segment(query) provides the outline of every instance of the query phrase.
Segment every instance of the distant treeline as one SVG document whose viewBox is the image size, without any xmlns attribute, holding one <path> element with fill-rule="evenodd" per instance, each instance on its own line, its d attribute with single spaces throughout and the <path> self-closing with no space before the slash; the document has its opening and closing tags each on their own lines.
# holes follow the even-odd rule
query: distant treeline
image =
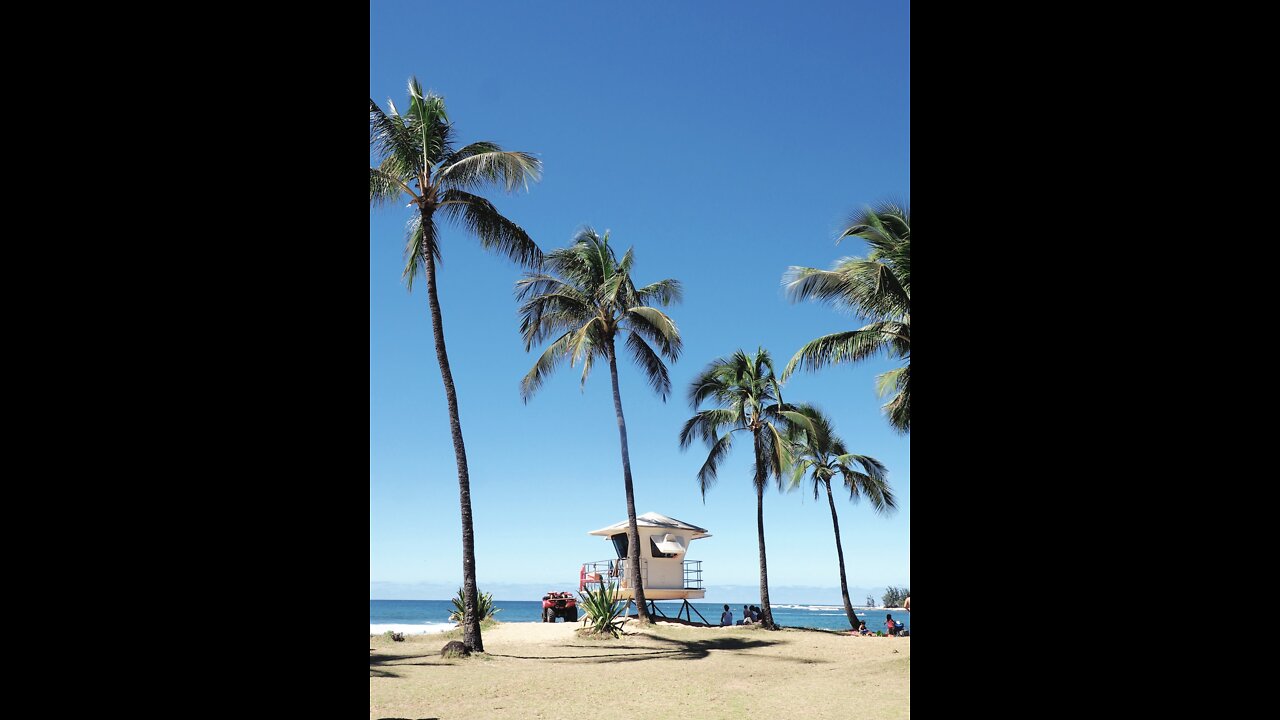
<svg viewBox="0 0 1280 720">
<path fill-rule="evenodd" d="M 910 596 L 910 592 L 908 588 L 897 588 L 893 586 L 889 586 L 882 597 L 884 607 L 889 608 L 893 608 L 902 607 L 906 598 Z"/>
</svg>

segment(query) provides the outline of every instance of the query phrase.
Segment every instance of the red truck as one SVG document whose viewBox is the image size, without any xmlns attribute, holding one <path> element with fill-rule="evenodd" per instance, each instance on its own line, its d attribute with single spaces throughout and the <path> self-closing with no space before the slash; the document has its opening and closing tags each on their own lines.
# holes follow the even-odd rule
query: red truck
<svg viewBox="0 0 1280 720">
<path fill-rule="evenodd" d="M 542 597 L 542 609 L 543 622 L 555 622 L 557 617 L 562 618 L 567 622 L 577 622 L 578 614 L 576 606 L 576 600 L 571 592 L 558 592 L 552 591 Z"/>
</svg>

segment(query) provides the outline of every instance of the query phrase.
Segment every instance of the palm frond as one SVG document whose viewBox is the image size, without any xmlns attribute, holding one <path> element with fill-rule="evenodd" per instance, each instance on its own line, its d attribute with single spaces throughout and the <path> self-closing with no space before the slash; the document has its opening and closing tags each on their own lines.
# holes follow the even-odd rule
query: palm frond
<svg viewBox="0 0 1280 720">
<path fill-rule="evenodd" d="M 411 293 L 415 277 L 425 272 L 425 263 L 428 257 L 438 265 L 442 260 L 442 254 L 437 238 L 434 220 L 427 229 L 430 232 L 424 233 L 420 214 L 415 212 L 406 223 L 406 242 L 404 254 L 406 264 L 402 274 L 402 280 Z"/>
<path fill-rule="evenodd" d="M 606 267 L 607 278 L 597 289 L 597 298 L 601 304 L 610 308 L 625 307 L 625 302 L 619 302 L 619 295 L 627 283 L 627 275 L 615 272 L 610 268 Z"/>
<path fill-rule="evenodd" d="M 900 433 L 910 433 L 910 366 L 909 364 L 897 375 L 896 384 L 898 391 L 889 402 L 882 406 L 886 413 L 891 426 Z"/>
<path fill-rule="evenodd" d="M 401 197 L 403 193 L 414 194 L 411 189 L 400 181 L 397 177 L 391 176 L 382 170 L 370 167 L 370 187 L 369 198 L 371 207 L 387 206 L 394 203 Z"/>
<path fill-rule="evenodd" d="M 796 369 L 809 370 L 816 370 L 828 365 L 851 362 L 874 356 L 878 352 L 886 352 L 892 349 L 891 342 L 893 337 L 874 328 L 870 330 L 864 329 L 830 334 L 816 339 L 803 346 L 791 359 L 783 370 L 782 379 L 786 380 Z"/>
<path fill-rule="evenodd" d="M 683 291 L 682 284 L 676 279 L 664 279 L 638 289 L 635 292 L 637 303 L 644 305 L 658 305 L 665 306 L 681 302 L 683 298 Z"/>
<path fill-rule="evenodd" d="M 670 393 L 671 387 L 668 371 L 662 361 L 642 337 L 634 332 L 627 333 L 626 344 L 633 358 L 645 376 L 649 384 L 664 403 Z"/>
<path fill-rule="evenodd" d="M 536 267 L 542 263 L 543 253 L 521 227 L 501 215 L 488 200 L 456 188 L 444 192 L 438 210 L 462 225 L 470 232 L 478 237 L 483 248 L 502 254 L 517 262 L 530 267 Z"/>
<path fill-rule="evenodd" d="M 778 490 L 784 490 L 782 481 L 786 472 L 790 467 L 794 460 L 793 454 L 791 450 L 793 444 L 783 434 L 775 424 L 767 422 L 765 431 L 769 437 L 770 453 L 770 461 L 769 474 L 778 480 Z"/>
<path fill-rule="evenodd" d="M 740 426 L 740 418 L 732 409 L 714 408 L 698 412 L 684 424 L 680 434 L 680 446 L 682 450 L 687 449 L 694 439 L 700 439 L 709 447 L 713 445 L 722 429 L 727 431 Z"/>
<path fill-rule="evenodd" d="M 803 456 L 797 456 L 790 470 L 788 481 L 788 491 L 800 486 L 803 481 L 805 473 L 814 465 L 813 461 Z M 813 486 L 814 498 L 817 499 L 818 495 L 818 483 L 814 481 Z"/>
<path fill-rule="evenodd" d="M 598 254 L 601 248 L 607 246 L 607 241 L 591 226 L 585 225 L 577 230 L 570 240 L 570 248 L 577 252 L 588 250 Z M 602 274 L 596 282 L 604 281 Z M 607 237 L 608 231 L 605 232 Z"/>
<path fill-rule="evenodd" d="M 590 373 L 595 356 L 604 353 L 608 343 L 601 330 L 599 318 L 595 318 L 574 332 L 571 342 L 570 365 L 575 367 L 580 361 L 583 366 L 581 378 L 581 387 L 585 388 L 585 383 Z"/>
<path fill-rule="evenodd" d="M 883 397 L 890 392 L 900 389 L 904 381 L 902 377 L 904 373 L 908 372 L 908 367 L 903 367 L 893 369 L 881 374 L 876 377 L 876 391 L 878 397 Z"/>
<path fill-rule="evenodd" d="M 525 342 L 525 351 L 556 332 L 572 330 L 582 326 L 594 316 L 593 309 L 588 299 L 584 299 L 575 289 L 562 285 L 553 292 L 535 295 L 520 305 L 519 312 L 521 319 L 519 330 Z"/>
<path fill-rule="evenodd" d="M 638 306 L 625 309 L 625 322 L 631 331 L 639 334 L 657 346 L 662 354 L 672 362 L 677 362 L 683 348 L 682 339 L 678 328 L 670 317 L 656 308 Z"/>
<path fill-rule="evenodd" d="M 545 273 L 555 276 L 565 283 L 579 289 L 583 294 L 594 298 L 598 297 L 598 287 L 602 280 L 593 264 L 594 254 L 579 240 L 569 247 L 555 249 L 545 255 L 542 267 Z"/>
<path fill-rule="evenodd" d="M 792 302 L 800 302 L 811 299 L 838 301 L 848 293 L 846 277 L 836 270 L 828 270 L 799 266 L 790 266 L 783 277 L 784 292 Z M 836 268 L 851 260 L 857 260 L 857 258 L 843 258 L 836 263 Z"/>
<path fill-rule="evenodd" d="M 620 278 L 616 289 L 611 289 L 607 295 L 615 304 L 625 306 L 634 303 L 634 286 L 631 282 L 630 275 L 635 262 L 634 247 L 630 247 L 624 254 L 622 259 L 613 268 L 614 277 Z"/>
<path fill-rule="evenodd" d="M 841 465 L 847 465 L 851 463 L 856 463 L 862 467 L 867 479 L 876 483 L 887 482 L 888 469 L 878 460 L 869 456 L 851 453 L 836 456 L 836 461 Z"/>
<path fill-rule="evenodd" d="M 732 433 L 727 433 L 720 437 L 712 444 L 707 457 L 697 475 L 700 491 L 704 502 L 707 491 L 713 487 L 716 481 L 719 464 L 732 448 Z"/>
<path fill-rule="evenodd" d="M 574 333 L 566 332 L 547 347 L 531 369 L 521 381 L 520 386 L 520 395 L 523 402 L 527 404 L 536 392 L 551 375 L 562 360 L 566 358 L 571 351 L 571 345 Z"/>
<path fill-rule="evenodd" d="M 887 482 L 883 466 L 880 467 L 878 476 L 874 476 L 869 472 L 861 472 L 854 469 L 846 463 L 838 466 L 846 487 L 849 491 L 851 500 L 856 502 L 860 497 L 865 496 L 875 512 L 882 515 L 891 514 L 897 507 L 895 498 Z M 864 462 L 863 469 L 872 470 Z"/>
<path fill-rule="evenodd" d="M 892 269 L 909 294 L 910 288 L 910 214 L 905 205 L 894 202 L 884 202 L 873 208 L 869 208 L 849 219 L 848 226 L 837 239 L 837 243 L 845 237 L 858 237 L 866 241 L 872 249 L 868 259 L 883 263 Z"/>
<path fill-rule="evenodd" d="M 793 410 L 775 410 L 776 406 L 772 406 L 769 414 L 775 415 L 783 420 L 785 429 L 791 434 L 795 432 L 811 434 L 815 433 L 815 427 L 810 417 L 805 413 Z"/>
<path fill-rule="evenodd" d="M 452 130 L 445 108 L 444 99 L 438 95 L 424 92 L 417 78 L 413 77 L 409 80 L 410 107 L 406 113 L 409 123 L 409 129 L 415 134 L 415 145 L 422 151 L 424 166 L 433 166 L 442 158 L 453 152 L 451 145 Z"/>
<path fill-rule="evenodd" d="M 450 166 L 463 159 L 482 152 L 502 152 L 502 148 L 495 143 L 487 141 L 479 141 L 470 144 L 460 149 L 450 153 L 441 158 L 438 164 L 438 169 L 437 176 Z"/>
<path fill-rule="evenodd" d="M 585 392 L 585 384 L 589 376 L 594 363 L 594 359 L 599 352 L 599 345 L 592 343 L 587 350 L 582 356 L 582 372 L 580 378 L 580 390 Z"/>
<path fill-rule="evenodd" d="M 731 360 L 721 357 L 710 362 L 693 380 L 688 391 L 688 397 L 691 407 L 696 410 L 704 401 L 726 391 L 729 387 L 722 376 L 725 374 L 725 369 Z"/>
<path fill-rule="evenodd" d="M 578 291 L 572 285 L 553 275 L 543 272 L 524 272 L 522 279 L 515 282 L 515 296 L 517 301 L 522 303 L 535 298 L 539 295 L 546 293 L 560 293 L 567 290 Z M 544 261 L 551 256 L 554 252 L 544 256 Z"/>
<path fill-rule="evenodd" d="M 826 415 L 818 406 L 808 403 L 802 403 L 794 406 L 794 412 L 803 414 L 807 421 L 804 444 L 813 450 L 815 455 L 825 454 L 839 439 L 835 436 L 829 420 Z"/>
<path fill-rule="evenodd" d="M 401 163 L 410 164 L 420 162 L 421 152 L 403 118 L 396 114 L 388 115 L 370 97 L 369 104 L 369 136 L 370 146 L 376 159 L 380 163 L 390 157 L 396 157 Z"/>
<path fill-rule="evenodd" d="M 757 371 L 757 377 L 761 380 L 763 385 L 759 396 L 761 400 L 772 400 L 779 406 L 785 406 L 781 390 L 781 380 L 775 370 L 771 356 L 764 348 L 759 348 L 756 357 L 760 367 Z"/>
<path fill-rule="evenodd" d="M 443 188 L 472 189 L 489 185 L 496 185 L 511 193 L 522 186 L 527 192 L 529 181 L 537 182 L 540 178 L 541 162 L 534 156 L 524 152 L 502 151 L 496 144 L 484 142 L 472 144 L 452 155 L 444 162 L 436 176 L 436 182 Z"/>
<path fill-rule="evenodd" d="M 869 318 L 902 318 L 910 314 L 910 294 L 889 266 L 878 262 L 854 258 L 842 258 L 829 270 L 792 266 L 783 277 L 785 291 L 792 303 L 811 299 L 827 302 L 840 310 Z"/>
<path fill-rule="evenodd" d="M 516 297 L 520 304 L 518 313 L 521 319 L 520 330 L 527 351 L 536 343 L 558 331 L 574 329 L 586 323 L 595 313 L 591 298 L 581 293 L 576 287 L 552 275 L 544 273 L 526 273 L 523 279 L 516 282 Z"/>
<path fill-rule="evenodd" d="M 910 214 L 908 209 L 893 202 L 885 202 L 873 207 L 865 208 L 850 217 L 839 238 L 854 236 L 862 238 L 870 242 L 883 243 L 889 246 L 910 238 Z"/>
</svg>

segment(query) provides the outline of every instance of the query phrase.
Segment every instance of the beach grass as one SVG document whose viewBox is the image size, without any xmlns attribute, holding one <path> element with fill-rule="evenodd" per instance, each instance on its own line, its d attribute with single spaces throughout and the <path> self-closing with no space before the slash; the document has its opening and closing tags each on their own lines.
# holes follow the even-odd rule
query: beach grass
<svg viewBox="0 0 1280 720">
<path fill-rule="evenodd" d="M 438 653 L 448 638 L 443 634 L 407 636 L 405 642 L 392 642 L 375 635 L 370 641 L 370 717 L 578 718 L 603 712 L 642 716 L 649 720 L 701 718 L 909 718 L 910 638 L 853 637 L 832 631 L 793 629 L 772 632 L 750 627 L 707 628 L 660 622 L 642 630 L 629 622 L 621 639 L 589 639 L 574 635 L 580 623 L 500 623 L 483 634 L 487 653 L 469 658 L 444 659 Z"/>
</svg>

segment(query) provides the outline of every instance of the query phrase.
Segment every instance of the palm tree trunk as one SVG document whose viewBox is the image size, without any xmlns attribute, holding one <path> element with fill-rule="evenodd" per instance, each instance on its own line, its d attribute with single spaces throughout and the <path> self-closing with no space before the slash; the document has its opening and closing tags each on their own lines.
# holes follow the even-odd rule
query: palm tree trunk
<svg viewBox="0 0 1280 720">
<path fill-rule="evenodd" d="M 763 613 L 762 624 L 766 629 L 773 630 L 779 629 L 772 617 L 771 607 L 768 590 L 766 552 L 763 518 L 763 493 L 767 479 L 765 475 L 766 459 L 761 455 L 758 437 L 761 431 L 757 429 L 756 458 L 756 468 L 755 487 L 757 494 L 757 520 L 760 572 L 760 587 L 761 605 Z"/>
<path fill-rule="evenodd" d="M 434 340 L 440 371 L 446 394 L 452 440 L 454 447 L 458 476 L 462 532 L 463 559 L 464 643 L 474 653 L 484 653 L 478 611 L 473 527 L 468 466 L 458 411 L 456 394 L 445 344 L 440 306 L 438 301 L 435 264 L 430 249 L 432 243 L 423 238 L 424 261 Z M 424 234 L 429 233 L 434 242 L 432 214 L 423 212 L 422 225 Z"/>
<path fill-rule="evenodd" d="M 643 625 L 651 622 L 646 603 L 640 569 L 640 549 L 633 491 L 633 485 L 625 421 L 621 402 L 614 344 L 611 337 L 607 348 L 612 384 L 614 402 L 620 437 L 628 522 L 628 548 L 630 581 L 638 609 L 638 622 Z"/>
<path fill-rule="evenodd" d="M 831 511 L 839 565 L 841 589 L 842 597 L 848 619 L 852 629 L 857 630 L 858 624 L 849 596 L 847 584 L 846 575 L 836 508 L 831 489 L 829 480 L 825 480 L 824 484 L 830 505 Z"/>
</svg>

